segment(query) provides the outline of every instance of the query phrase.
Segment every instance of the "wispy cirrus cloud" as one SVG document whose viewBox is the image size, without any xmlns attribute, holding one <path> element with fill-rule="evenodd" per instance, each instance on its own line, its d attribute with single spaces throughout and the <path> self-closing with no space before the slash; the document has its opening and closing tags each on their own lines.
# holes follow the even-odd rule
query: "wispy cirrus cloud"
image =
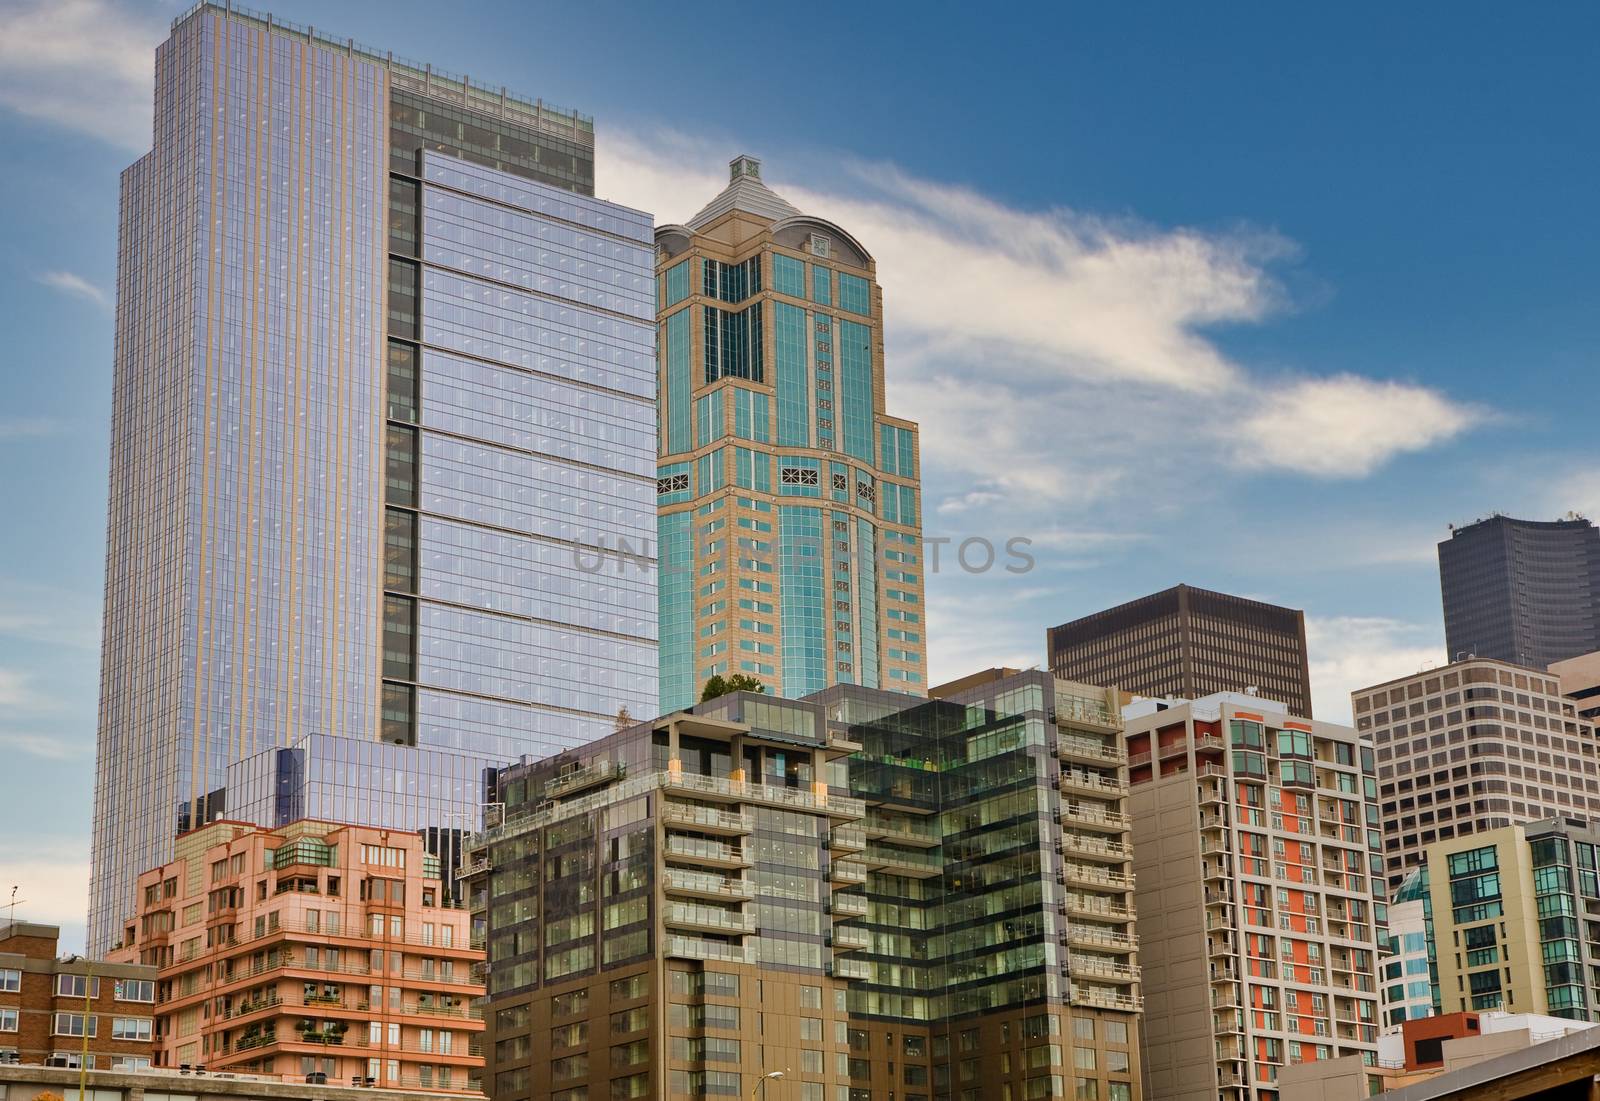
<svg viewBox="0 0 1600 1101">
<path fill-rule="evenodd" d="M 91 755 L 92 745 L 82 740 L 66 739 L 58 735 L 24 731 L 15 731 L 0 729 L 0 752 L 13 751 L 50 761 L 65 761 L 85 759 Z"/>
<path fill-rule="evenodd" d="M 112 306 L 111 297 L 104 289 L 84 278 L 71 272 L 61 271 L 44 272 L 35 278 L 37 282 L 70 297 L 78 298 L 89 302 L 104 312 L 110 312 Z"/>
<path fill-rule="evenodd" d="M 40 416 L 0 419 L 0 441 L 12 439 L 34 439 L 55 435 L 67 429 L 67 423 L 57 418 Z"/>
<path fill-rule="evenodd" d="M 102 0 L 8 0 L 0 5 L 0 106 L 21 115 L 89 135 L 135 153 L 148 148 L 151 131 L 153 56 L 164 29 L 158 21 L 136 16 L 127 7 Z"/>
<path fill-rule="evenodd" d="M 0 708 L 15 711 L 35 712 L 49 707 L 49 701 L 39 695 L 34 688 L 35 677 L 29 672 L 14 668 L 0 667 Z"/>
</svg>

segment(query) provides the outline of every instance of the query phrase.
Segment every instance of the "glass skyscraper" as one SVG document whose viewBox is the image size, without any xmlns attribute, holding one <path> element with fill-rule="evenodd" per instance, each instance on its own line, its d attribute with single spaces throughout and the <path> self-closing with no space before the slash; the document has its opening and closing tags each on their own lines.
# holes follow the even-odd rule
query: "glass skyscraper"
<svg viewBox="0 0 1600 1101">
<path fill-rule="evenodd" d="M 926 661 L 917 426 L 886 413 L 881 298 L 871 254 L 844 229 L 796 209 L 761 183 L 759 161 L 742 155 L 731 163 L 731 184 L 687 223 L 657 229 L 660 455 L 658 470 L 662 707 L 688 707 L 711 675 L 747 674 L 783 696 L 800 697 L 839 682 L 911 692 L 925 691 Z"/>
<path fill-rule="evenodd" d="M 421 792 L 433 772 L 427 753 L 458 753 L 475 762 L 551 751 L 605 734 L 619 711 L 656 712 L 656 595 L 652 568 L 655 376 L 650 216 L 593 199 L 593 125 L 587 118 L 263 16 L 204 2 L 178 18 L 157 53 L 154 146 L 123 175 L 105 617 L 89 941 L 99 951 L 112 941 L 141 871 L 170 859 L 175 833 L 229 813 L 228 766 L 306 736 L 386 742 L 423 751 L 390 763 Z M 633 550 L 626 562 L 595 551 L 621 543 Z"/>
</svg>

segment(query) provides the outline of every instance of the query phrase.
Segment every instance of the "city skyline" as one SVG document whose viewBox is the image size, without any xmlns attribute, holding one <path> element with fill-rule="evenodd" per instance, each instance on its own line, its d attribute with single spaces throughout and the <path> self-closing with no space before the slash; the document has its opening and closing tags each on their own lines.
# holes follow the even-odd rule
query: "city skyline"
<svg viewBox="0 0 1600 1101">
<path fill-rule="evenodd" d="M 1339 217 L 1321 223 L 1277 188 L 1255 185 L 1225 195 L 1220 174 L 1184 189 L 1135 182 L 1149 151 L 1127 143 L 1104 165 L 1055 178 L 1040 171 L 1039 150 L 1026 149 L 1003 170 L 945 163 L 896 134 L 875 145 L 858 126 L 806 125 L 761 131 L 735 111 L 663 140 L 635 87 L 609 87 L 574 67 L 547 81 L 504 48 L 484 49 L 483 74 L 617 120 L 599 191 L 672 221 L 687 218 L 718 185 L 717 167 L 742 148 L 764 157 L 773 183 L 790 199 L 854 227 L 883 260 L 891 391 L 907 395 L 901 413 L 924 424 L 931 537 L 1032 537 L 1039 566 L 1030 578 L 929 571 L 932 679 L 990 662 L 1044 663 L 1039 629 L 1182 580 L 1308 609 L 1313 689 L 1343 716 L 1342 692 L 1444 659 L 1432 549 L 1445 525 L 1499 509 L 1547 520 L 1600 496 L 1553 433 L 1505 457 L 1511 437 L 1571 415 L 1493 386 L 1491 362 L 1509 357 L 1475 320 L 1439 340 L 1424 308 L 1410 327 L 1390 317 L 1398 288 L 1359 252 L 1420 214 L 1418 193 L 1405 193 L 1392 222 L 1374 217 L 1343 251 L 1335 239 L 1352 228 Z M 30 867 L 60 866 L 87 829 L 86 805 L 69 780 L 83 765 L 89 730 L 78 698 L 92 694 L 104 488 L 103 438 L 111 344 L 104 309 L 111 249 L 104 186 L 90 198 L 80 174 L 111 173 L 134 152 L 89 111 L 41 123 L 24 84 L 46 70 L 8 58 L 3 129 L 23 150 L 16 205 L 35 225 L 7 227 L 25 247 L 6 275 L 7 319 L 54 323 L 51 342 L 22 325 L 5 373 L 4 462 L 42 474 L 7 489 L 7 512 L 29 519 L 4 543 L 0 654 L 0 746 L 19 763 L 30 790 L 2 824 L 56 855 Z M 1060 333 L 1024 315 L 1001 315 L 1009 340 L 974 318 L 966 331 L 942 321 L 936 289 L 916 261 L 973 262 L 963 237 L 999 240 L 997 276 L 1039 282 L 1038 307 L 1095 303 L 1069 279 L 1105 260 L 1117 279 L 1172 278 L 1163 310 L 1127 300 L 1128 284 L 1088 281 L 1103 301 L 1134 312 L 1116 334 L 1063 318 Z M 1174 396 L 1235 400 L 1246 424 L 1260 406 L 1342 435 L 1318 455 L 1294 455 L 1281 428 L 1246 453 L 1206 437 L 1197 449 L 1223 457 L 1201 466 L 1218 484 L 1199 487 L 1158 461 L 1135 460 L 1149 430 L 1164 429 Z M 149 54 L 172 9 L 115 9 L 75 27 L 86 42 L 127 40 L 92 57 L 103 75 L 75 86 L 87 98 L 111 81 L 116 119 L 126 99 L 148 105 L 148 76 L 125 58 Z M 276 12 L 477 73 L 480 57 L 453 28 L 435 43 L 419 12 L 378 23 L 371 5 L 326 12 L 291 3 Z M 996 342 L 1054 419 L 1074 409 L 1087 440 L 1050 439 L 1010 387 L 974 391 L 971 372 L 988 358 L 940 359 L 929 345 Z M 1233 509 L 1274 500 L 1281 510 L 1250 542 L 1217 550 L 1162 545 L 1176 513 L 1220 504 Z M 1576 369 L 1578 280 L 1540 305 L 1541 326 L 1566 332 L 1542 345 L 1532 370 Z M 1581 177 L 1555 150 L 1558 119 L 1534 125 L 1507 110 L 1488 125 L 1529 124 L 1522 150 L 1555 177 Z M 1439 515 L 1369 500 L 1375 487 L 1448 479 L 1450 492 L 1431 497 Z M 1437 309 L 1450 281 L 1440 271 L 1463 256 L 1444 247 L 1425 265 L 1414 302 Z M 1470 227 L 1468 198 L 1425 218 L 1406 241 L 1437 246 L 1447 226 Z M 1449 466 L 1495 444 L 1499 466 L 1461 482 Z M 1442 60 L 1431 58 L 1426 71 L 1384 87 L 1414 103 Z M 1020 462 L 996 422 L 1042 446 L 1036 463 Z M 1375 319 L 1385 342 L 1319 342 Z M 1302 146 L 1282 141 L 1289 177 L 1322 161 Z M 1056 252 L 1041 263 L 1014 243 L 1018 232 L 1038 233 Z M 1373 216 L 1377 205 L 1327 189 L 1318 202 Z M 1371 173 L 1402 155 L 1382 141 L 1355 162 Z M 1478 37 L 1454 27 L 1451 44 L 1479 49 L 1493 36 L 1475 24 Z M 1097 147 L 1080 121 L 1066 145 L 1082 155 Z M 1533 313 L 1531 300 L 1509 294 L 1497 314 Z M 1039 374 L 1040 357 L 1072 361 L 1064 376 Z M 1509 242 L 1473 225 L 1489 257 Z M 1558 266 L 1572 263 L 1561 244 L 1539 239 Z M 1461 181 L 1462 194 L 1487 203 L 1486 184 Z M 1549 204 L 1531 223 L 1543 233 L 1560 203 Z M 7 10 L 5 19 L 40 19 L 43 8 Z M 1274 554 L 1274 539 L 1302 546 L 1295 556 Z M 1152 109 L 1151 100 L 1130 96 L 1126 110 Z M 1152 52 L 1176 48 L 1157 35 Z M 68 65 L 73 51 L 45 52 Z"/>
</svg>

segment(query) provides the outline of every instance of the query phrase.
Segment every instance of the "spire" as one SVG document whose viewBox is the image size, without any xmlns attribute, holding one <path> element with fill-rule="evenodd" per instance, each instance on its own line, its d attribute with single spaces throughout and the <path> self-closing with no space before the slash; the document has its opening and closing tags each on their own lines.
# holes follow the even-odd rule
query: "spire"
<svg viewBox="0 0 1600 1101">
<path fill-rule="evenodd" d="M 760 159 L 742 153 L 730 162 L 730 181 L 727 187 L 687 223 L 690 229 L 697 230 L 731 210 L 739 210 L 773 221 L 800 215 L 800 211 L 768 188 L 761 180 Z"/>
</svg>

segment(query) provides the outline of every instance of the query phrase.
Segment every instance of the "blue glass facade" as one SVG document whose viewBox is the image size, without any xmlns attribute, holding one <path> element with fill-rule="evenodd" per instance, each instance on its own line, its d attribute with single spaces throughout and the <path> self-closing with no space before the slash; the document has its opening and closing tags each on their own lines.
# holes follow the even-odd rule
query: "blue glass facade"
<svg viewBox="0 0 1600 1101">
<path fill-rule="evenodd" d="M 314 733 L 371 757 L 372 798 L 338 805 L 378 807 L 394 775 L 430 781 L 429 753 L 451 751 L 481 762 L 549 752 L 605 734 L 618 710 L 657 711 L 655 524 L 656 285 L 650 216 L 591 198 L 593 131 L 587 119 L 502 93 L 491 99 L 446 76 L 410 69 L 382 54 L 210 5 L 182 15 L 158 53 L 154 147 L 123 176 L 105 629 L 95 809 L 90 948 L 104 950 L 129 911 L 136 875 L 171 858 L 173 835 L 210 817 L 233 765 Z"/>
</svg>

